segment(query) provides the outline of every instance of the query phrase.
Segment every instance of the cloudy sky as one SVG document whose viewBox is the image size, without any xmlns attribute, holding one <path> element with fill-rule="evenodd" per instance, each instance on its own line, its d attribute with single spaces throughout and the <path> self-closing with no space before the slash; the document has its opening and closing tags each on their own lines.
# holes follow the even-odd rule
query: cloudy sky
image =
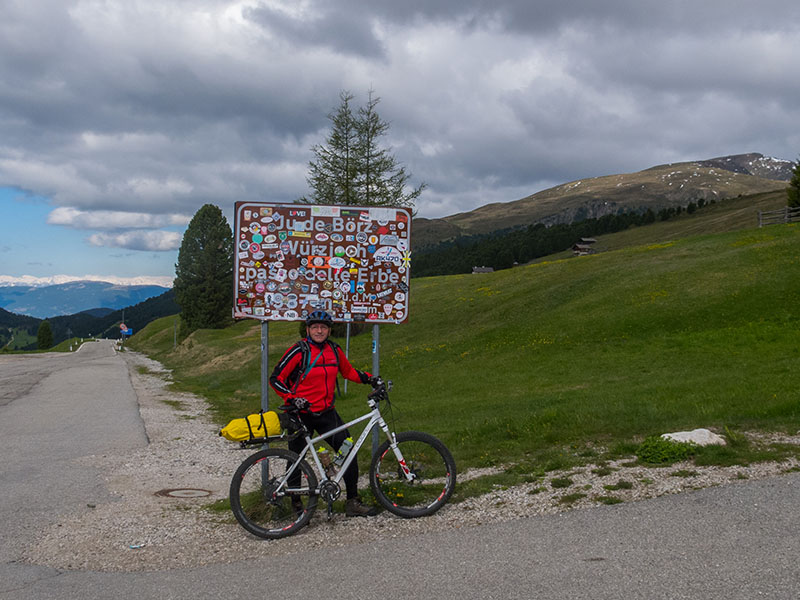
<svg viewBox="0 0 800 600">
<path fill-rule="evenodd" d="M 581 178 L 640 170 L 657 164 L 749 152 L 795 160 L 800 152 L 800 3 L 795 0 L 406 0 L 0 0 L 0 282 L 55 277 L 145 277 L 171 281 L 184 226 L 200 206 L 210 202 L 221 207 L 230 220 L 234 200 L 291 201 L 308 192 L 306 178 L 311 146 L 324 140 L 342 89 L 354 93 L 356 106 L 364 103 L 371 88 L 380 99 L 378 113 L 392 125 L 385 142 L 412 175 L 412 184 L 428 184 L 416 206 L 421 217 L 446 216 L 492 202 L 511 201 L 548 187 Z"/>
</svg>

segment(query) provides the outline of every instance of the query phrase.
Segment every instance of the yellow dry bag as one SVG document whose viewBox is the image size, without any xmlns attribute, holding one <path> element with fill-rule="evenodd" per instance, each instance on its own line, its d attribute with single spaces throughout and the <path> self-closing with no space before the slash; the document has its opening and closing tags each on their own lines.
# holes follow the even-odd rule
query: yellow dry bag
<svg viewBox="0 0 800 600">
<path fill-rule="evenodd" d="M 281 425 L 276 411 L 269 411 L 265 412 L 261 412 L 249 415 L 245 418 L 238 418 L 231 421 L 223 428 L 219 432 L 220 435 L 231 441 L 242 441 L 281 435 Z"/>
</svg>

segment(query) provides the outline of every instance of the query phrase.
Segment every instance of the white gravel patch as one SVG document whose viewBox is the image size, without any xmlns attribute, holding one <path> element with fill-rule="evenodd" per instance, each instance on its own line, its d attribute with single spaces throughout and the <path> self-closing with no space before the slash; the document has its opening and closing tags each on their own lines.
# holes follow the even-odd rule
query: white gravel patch
<svg viewBox="0 0 800 600">
<path fill-rule="evenodd" d="M 127 361 L 150 443 L 147 447 L 122 455 L 95 455 L 80 459 L 100 472 L 115 501 L 91 506 L 82 515 L 64 516 L 57 526 L 42 531 L 23 552 L 24 561 L 61 569 L 108 571 L 168 570 L 306 551 L 310 548 L 345 546 L 369 541 L 485 524 L 597 505 L 603 502 L 632 501 L 745 480 L 776 476 L 798 466 L 798 460 L 733 467 L 697 467 L 689 463 L 662 468 L 627 466 L 623 460 L 605 466 L 614 470 L 607 474 L 591 464 L 568 472 L 554 472 L 537 482 L 500 490 L 456 504 L 450 504 L 431 517 L 407 521 L 385 512 L 373 518 L 348 519 L 338 513 L 328 522 L 324 504 L 320 504 L 312 522 L 298 534 L 282 540 L 260 540 L 243 531 L 229 512 L 216 513 L 202 506 L 226 498 L 231 475 L 247 453 L 216 435 L 218 427 L 210 420 L 204 399 L 166 390 L 169 374 L 160 364 L 130 350 L 121 354 Z M 202 498 L 175 498 L 156 495 L 157 491 L 180 488 L 207 490 L 211 494 Z M 487 469 L 458 474 L 459 481 L 493 472 Z M 552 479 L 569 478 L 572 484 L 565 488 L 552 488 Z M 800 444 L 800 437 L 783 437 L 770 440 Z M 361 488 L 367 487 L 366 478 L 362 478 Z M 672 474 L 684 470 L 683 477 Z"/>
</svg>

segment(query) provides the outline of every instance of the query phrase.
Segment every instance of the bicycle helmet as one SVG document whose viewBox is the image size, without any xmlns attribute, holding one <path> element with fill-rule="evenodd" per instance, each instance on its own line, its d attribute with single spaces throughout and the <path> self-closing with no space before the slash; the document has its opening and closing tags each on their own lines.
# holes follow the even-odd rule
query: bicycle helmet
<svg viewBox="0 0 800 600">
<path fill-rule="evenodd" d="M 306 326 L 309 327 L 314 324 L 321 323 L 331 328 L 333 321 L 332 317 L 325 311 L 321 310 L 315 310 L 308 315 L 305 322 Z"/>
</svg>

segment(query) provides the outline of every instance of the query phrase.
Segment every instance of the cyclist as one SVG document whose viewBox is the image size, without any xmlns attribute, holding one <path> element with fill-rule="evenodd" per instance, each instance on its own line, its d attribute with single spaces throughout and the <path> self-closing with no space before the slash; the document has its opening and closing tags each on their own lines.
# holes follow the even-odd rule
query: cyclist
<svg viewBox="0 0 800 600">
<path fill-rule="evenodd" d="M 344 424 L 334 405 L 337 374 L 341 373 L 344 378 L 359 383 L 370 383 L 371 375 L 353 368 L 338 345 L 328 339 L 333 322 L 331 317 L 326 311 L 316 310 L 309 314 L 305 322 L 307 337 L 293 344 L 284 354 L 271 374 L 270 384 L 286 405 L 293 405 L 300 408 L 299 416 L 309 431 L 323 434 Z M 377 512 L 375 508 L 364 505 L 359 498 L 357 486 L 359 475 L 357 461 L 353 460 L 343 476 L 346 490 L 346 516 L 374 516 Z M 345 439 L 351 435 L 345 429 L 328 439 L 337 452 Z M 306 441 L 298 437 L 289 440 L 288 446 L 291 451 L 298 453 L 302 451 Z M 303 510 L 298 498 L 292 502 L 296 510 Z"/>
</svg>

